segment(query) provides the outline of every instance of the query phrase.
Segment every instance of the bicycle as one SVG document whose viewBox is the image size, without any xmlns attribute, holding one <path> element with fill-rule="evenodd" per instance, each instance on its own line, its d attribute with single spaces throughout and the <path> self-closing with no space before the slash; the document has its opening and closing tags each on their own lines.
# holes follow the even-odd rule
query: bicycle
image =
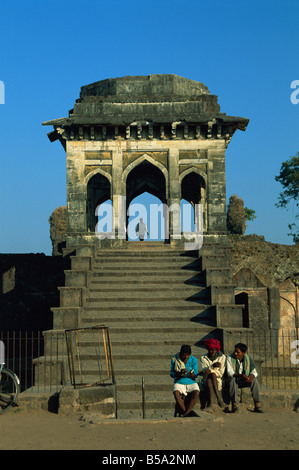
<svg viewBox="0 0 299 470">
<path fill-rule="evenodd" d="M 11 370 L 4 367 L 4 364 L 0 364 L 0 415 L 16 404 L 17 397 L 20 391 L 20 381 L 17 375 Z"/>
</svg>

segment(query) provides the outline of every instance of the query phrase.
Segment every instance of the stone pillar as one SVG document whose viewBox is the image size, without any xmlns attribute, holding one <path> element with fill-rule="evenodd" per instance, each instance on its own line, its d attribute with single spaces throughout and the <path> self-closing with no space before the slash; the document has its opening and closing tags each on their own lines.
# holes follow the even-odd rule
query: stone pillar
<svg viewBox="0 0 299 470">
<path fill-rule="evenodd" d="M 86 207 L 87 189 L 85 184 L 84 165 L 84 153 L 81 149 L 81 145 L 78 149 L 78 142 L 73 143 L 67 142 L 66 152 L 67 152 L 67 233 L 86 232 L 87 228 L 86 213 Z"/>
<path fill-rule="evenodd" d="M 125 239 L 126 209 L 125 196 L 126 198 L 126 189 L 125 185 L 122 180 L 123 162 L 123 156 L 122 152 L 119 147 L 118 149 L 112 152 L 112 170 L 111 193 L 111 197 L 113 205 L 113 212 L 114 216 L 113 225 L 113 230 L 116 238 Z"/>
<path fill-rule="evenodd" d="M 269 287 L 268 290 L 269 314 L 269 318 L 270 334 L 272 338 L 271 345 L 273 355 L 274 354 L 278 354 L 279 346 L 278 332 L 280 328 L 280 291 L 278 287 Z"/>
<path fill-rule="evenodd" d="M 225 165 L 225 148 L 219 145 L 216 147 L 208 150 L 208 168 L 207 199 L 207 230 L 209 233 L 226 232 L 226 188 Z"/>
<path fill-rule="evenodd" d="M 168 210 L 169 235 L 170 241 L 176 239 L 181 239 L 181 221 L 180 214 L 176 209 L 180 208 L 181 192 L 181 188 L 179 178 L 179 149 L 169 149 L 168 154 L 168 198 L 167 202 Z"/>
</svg>

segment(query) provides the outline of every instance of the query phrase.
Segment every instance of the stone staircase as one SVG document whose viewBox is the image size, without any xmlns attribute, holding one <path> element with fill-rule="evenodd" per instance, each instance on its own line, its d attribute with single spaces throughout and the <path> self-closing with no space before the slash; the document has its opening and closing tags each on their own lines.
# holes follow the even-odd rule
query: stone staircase
<svg viewBox="0 0 299 470">
<path fill-rule="evenodd" d="M 228 352 L 230 345 L 235 340 L 234 329 L 239 333 L 242 326 L 242 305 L 235 305 L 231 271 L 229 246 L 206 242 L 199 252 L 185 251 L 160 242 L 131 242 L 124 247 L 100 249 L 91 244 L 78 246 L 70 257 L 71 269 L 65 271 L 65 286 L 60 288 L 60 307 L 53 309 L 54 329 L 45 332 L 46 338 L 59 337 L 63 341 L 65 329 L 82 329 L 102 325 L 109 328 L 117 393 L 117 417 L 121 419 L 142 418 L 145 409 L 145 418 L 163 418 L 172 417 L 174 413 L 174 399 L 172 393 L 173 380 L 169 375 L 171 358 L 180 348 L 182 344 L 190 344 L 193 355 L 198 358 L 206 352 L 203 343 L 207 337 L 216 337 L 221 341 L 223 352 Z M 82 345 L 82 358 L 88 371 L 87 383 L 96 383 L 98 371 L 92 369 L 96 359 L 92 341 Z M 61 382 L 67 384 L 67 359 L 65 355 L 61 360 Z"/>
<path fill-rule="evenodd" d="M 123 250 L 99 250 L 95 258 L 89 280 L 84 307 L 80 316 L 79 329 L 102 324 L 109 327 L 117 389 L 117 410 L 118 418 L 139 418 L 143 416 L 142 397 L 142 383 L 144 392 L 145 414 L 146 418 L 173 416 L 174 410 L 174 402 L 172 394 L 173 381 L 169 375 L 171 358 L 174 353 L 178 352 L 182 344 L 191 344 L 192 352 L 197 358 L 206 352 L 202 341 L 209 336 L 217 335 L 215 320 L 215 309 L 210 303 L 210 297 L 206 285 L 198 253 L 170 249 L 165 245 L 151 245 L 135 242 L 130 248 Z"/>
</svg>

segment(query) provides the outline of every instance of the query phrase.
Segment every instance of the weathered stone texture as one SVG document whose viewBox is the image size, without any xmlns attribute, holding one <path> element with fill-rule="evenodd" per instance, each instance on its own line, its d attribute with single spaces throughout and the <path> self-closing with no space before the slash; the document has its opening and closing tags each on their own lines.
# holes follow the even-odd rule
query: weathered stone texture
<svg viewBox="0 0 299 470">
<path fill-rule="evenodd" d="M 152 75 L 148 76 L 124 77 L 104 80 L 82 87 L 80 95 L 68 117 L 46 122 L 43 125 L 52 125 L 55 129 L 48 135 L 51 141 L 59 140 L 67 151 L 67 199 L 68 215 L 67 230 L 69 234 L 95 232 L 95 208 L 107 199 L 114 201 L 120 196 L 128 198 L 127 207 L 133 198 L 145 191 L 151 192 L 169 206 L 180 201 L 183 196 L 192 204 L 202 204 L 204 209 L 204 231 L 208 233 L 226 233 L 225 152 L 232 136 L 237 129 L 245 130 L 249 119 L 225 115 L 220 111 L 217 96 L 211 95 L 205 84 L 174 75 Z M 124 229 L 116 218 L 116 232 Z M 134 193 L 128 186 L 128 180 L 135 189 Z M 170 240 L 175 228 L 170 226 Z"/>
</svg>

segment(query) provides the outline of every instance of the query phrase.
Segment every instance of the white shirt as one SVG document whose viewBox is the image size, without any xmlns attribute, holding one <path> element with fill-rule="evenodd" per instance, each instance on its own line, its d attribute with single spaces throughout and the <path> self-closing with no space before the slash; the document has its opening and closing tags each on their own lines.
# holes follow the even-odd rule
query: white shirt
<svg viewBox="0 0 299 470">
<path fill-rule="evenodd" d="M 227 374 L 230 377 L 234 377 L 232 376 L 236 373 L 234 369 L 232 365 L 231 359 L 233 359 L 229 356 L 227 356 L 226 366 Z M 238 371 L 237 373 L 242 374 L 243 370 L 243 363 L 236 359 L 236 360 L 238 364 Z M 250 375 L 252 375 L 255 377 L 259 376 L 255 368 L 254 367 L 251 371 L 250 369 Z"/>
</svg>

